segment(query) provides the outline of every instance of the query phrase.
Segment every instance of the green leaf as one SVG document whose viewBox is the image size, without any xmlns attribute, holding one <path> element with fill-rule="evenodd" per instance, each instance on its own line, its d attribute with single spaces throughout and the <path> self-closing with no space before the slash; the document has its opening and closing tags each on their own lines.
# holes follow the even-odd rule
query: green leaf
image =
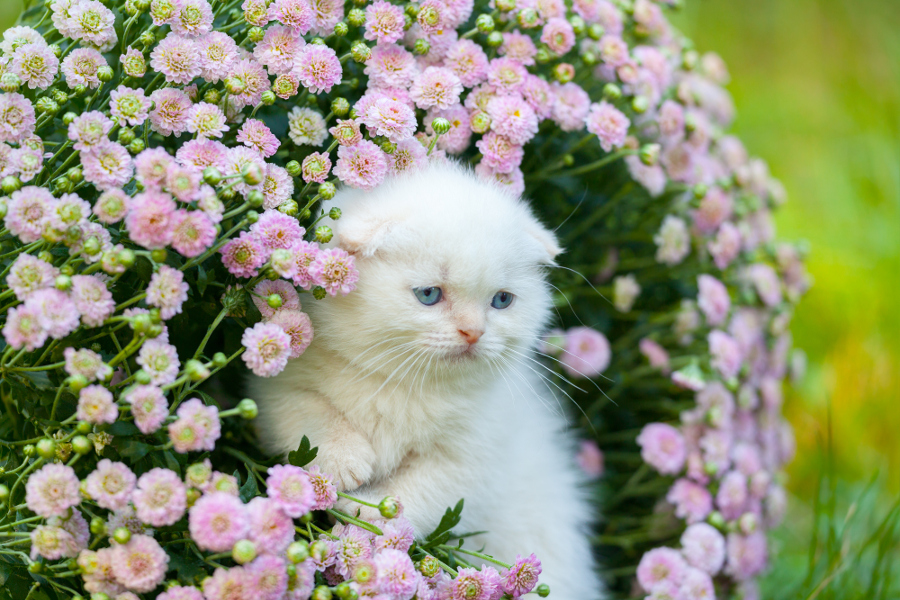
<svg viewBox="0 0 900 600">
<path fill-rule="evenodd" d="M 137 435 L 139 433 L 139 429 L 132 423 L 124 421 L 116 421 L 106 430 L 110 435 L 116 437 L 125 437 Z"/>
<path fill-rule="evenodd" d="M 431 548 L 444 543 L 450 538 L 452 528 L 459 524 L 464 503 L 462 498 L 453 509 L 448 507 L 436 529 L 426 537 L 424 543 L 419 545 L 423 548 Z"/>
<path fill-rule="evenodd" d="M 313 461 L 317 455 L 317 447 L 310 448 L 311 444 L 307 437 L 304 435 L 297 450 L 293 451 L 288 454 L 288 460 L 289 464 L 300 467 L 303 467 Z"/>
<path fill-rule="evenodd" d="M 201 296 L 204 295 L 209 282 L 212 278 L 210 273 L 201 264 L 198 265 L 197 286 L 199 292 Z"/>
<path fill-rule="evenodd" d="M 204 575 L 203 564 L 200 560 L 195 560 L 191 557 L 182 556 L 174 553 L 170 553 L 169 569 L 174 569 L 178 574 L 180 580 L 185 581 L 193 581 L 198 577 Z"/>
<path fill-rule="evenodd" d="M 252 468 L 248 466 L 248 479 L 240 489 L 239 491 L 239 495 L 242 502 L 246 503 L 255 496 L 259 495 L 259 491 L 256 478 L 250 470 Z"/>
<path fill-rule="evenodd" d="M 125 438 L 117 438 L 112 444 L 123 458 L 129 459 L 132 461 L 136 461 L 147 455 L 151 448 L 148 444 Z"/>
</svg>

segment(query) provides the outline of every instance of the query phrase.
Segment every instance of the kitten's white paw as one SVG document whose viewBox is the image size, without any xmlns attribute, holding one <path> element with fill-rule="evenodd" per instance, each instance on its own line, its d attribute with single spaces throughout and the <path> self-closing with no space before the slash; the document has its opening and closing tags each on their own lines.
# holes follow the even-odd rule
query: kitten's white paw
<svg viewBox="0 0 900 600">
<path fill-rule="evenodd" d="M 332 475 L 338 491 L 348 491 L 356 489 L 370 480 L 372 476 L 376 457 L 375 451 L 366 439 L 357 432 L 346 432 L 333 436 L 320 445 L 315 463 L 319 465 L 323 472 Z"/>
</svg>

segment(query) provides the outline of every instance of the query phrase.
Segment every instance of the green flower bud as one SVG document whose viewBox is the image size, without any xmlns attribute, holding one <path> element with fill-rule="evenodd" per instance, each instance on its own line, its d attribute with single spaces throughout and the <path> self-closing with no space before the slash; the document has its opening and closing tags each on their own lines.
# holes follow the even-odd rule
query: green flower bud
<svg viewBox="0 0 900 600">
<path fill-rule="evenodd" d="M 151 381 L 151 377 L 147 372 L 142 369 L 136 371 L 134 375 L 136 382 L 142 385 L 149 385 Z M 152 325 L 147 327 L 148 331 Z"/>
<path fill-rule="evenodd" d="M 337 220 L 341 218 L 342 214 L 342 212 L 340 208 L 336 207 L 332 207 L 329 212 L 329 217 L 333 220 Z"/>
<path fill-rule="evenodd" d="M 264 196 L 262 192 L 258 190 L 252 190 L 247 194 L 246 198 L 248 203 L 254 208 L 259 208 L 263 206 Z"/>
<path fill-rule="evenodd" d="M 642 163 L 648 166 L 655 166 L 659 160 L 661 150 L 661 146 L 658 144 L 647 144 L 642 146 L 639 152 L 639 157 Z"/>
<path fill-rule="evenodd" d="M 484 34 L 488 34 L 495 30 L 495 24 L 494 20 L 492 16 L 488 14 L 481 14 L 476 20 L 476 27 L 480 33 Z"/>
<path fill-rule="evenodd" d="M 221 172 L 215 167 L 209 166 L 204 169 L 202 173 L 204 182 L 212 186 L 216 186 L 221 182 L 222 178 Z"/>
<path fill-rule="evenodd" d="M 194 503 L 202 497 L 202 493 L 198 489 L 194 488 L 189 488 L 186 493 L 187 504 L 189 508 L 194 505 Z"/>
<path fill-rule="evenodd" d="M 632 108 L 637 114 L 642 114 L 648 110 L 650 106 L 649 100 L 646 96 L 638 95 L 633 98 L 632 103 Z"/>
<path fill-rule="evenodd" d="M 553 55 L 550 52 L 545 46 L 540 46 L 535 55 L 535 59 L 538 64 L 545 64 L 549 62 L 553 59 Z"/>
<path fill-rule="evenodd" d="M 351 588 L 349 583 L 345 581 L 338 584 L 334 589 L 334 594 L 343 600 L 345 600 L 348 598 L 353 590 Z"/>
<path fill-rule="evenodd" d="M 185 370 L 192 382 L 198 382 L 207 379 L 210 375 L 210 371 L 200 360 L 190 359 L 185 363 Z"/>
<path fill-rule="evenodd" d="M 417 17 L 417 21 L 423 28 L 430 27 L 435 27 L 440 24 L 441 15 L 435 7 L 431 6 L 426 6 L 424 7 L 420 7 Z"/>
<path fill-rule="evenodd" d="M 65 265 L 62 267 L 60 267 L 60 273 L 64 275 L 70 276 L 74 275 L 74 268 L 70 265 Z"/>
<path fill-rule="evenodd" d="M 219 91 L 215 88 L 211 88 L 204 93 L 203 100 L 208 103 L 213 104 L 218 104 L 221 100 L 221 95 Z"/>
<path fill-rule="evenodd" d="M 537 27 L 539 24 L 539 16 L 536 10 L 532 8 L 525 8 L 518 13 L 517 20 L 521 27 L 527 29 Z"/>
<path fill-rule="evenodd" d="M 102 518 L 98 517 L 93 517 L 90 523 L 90 532 L 95 535 L 104 535 L 106 532 L 106 523 Z"/>
<path fill-rule="evenodd" d="M 588 37 L 594 40 L 598 40 L 604 35 L 605 31 L 604 27 L 600 25 L 595 23 L 590 25 L 587 30 Z"/>
<path fill-rule="evenodd" d="M 355 27 L 358 27 L 364 25 L 366 20 L 365 12 L 358 8 L 353 8 L 348 12 L 347 19 L 349 24 Z"/>
<path fill-rule="evenodd" d="M 100 81 L 105 83 L 110 81 L 114 78 L 115 74 L 114 70 L 108 66 L 101 66 L 97 71 L 97 76 Z"/>
<path fill-rule="evenodd" d="M 55 192 L 59 194 L 70 193 L 74 188 L 74 183 L 70 180 L 64 177 L 55 180 L 53 186 Z"/>
<path fill-rule="evenodd" d="M 61 291 L 68 291 L 72 286 L 72 282 L 71 277 L 64 275 L 59 275 L 55 278 L 54 285 L 55 288 Z"/>
<path fill-rule="evenodd" d="M 296 201 L 292 200 L 288 200 L 278 206 L 278 210 L 284 214 L 291 216 L 296 216 L 299 210 L 299 207 Z"/>
<path fill-rule="evenodd" d="M 7 71 L 0 76 L 0 89 L 8 93 L 12 93 L 17 92 L 21 84 L 21 79 L 19 76 L 12 72 Z"/>
<path fill-rule="evenodd" d="M 293 177 L 299 177 L 302 173 L 302 167 L 301 163 L 295 160 L 290 160 L 285 166 L 285 167 L 289 174 Z"/>
<path fill-rule="evenodd" d="M 72 123 L 78 115 L 74 112 L 69 111 L 65 113 L 62 117 L 62 121 L 64 125 L 68 125 Z"/>
<path fill-rule="evenodd" d="M 99 592 L 91 594 L 90 599 L 91 600 L 112 600 L 108 594 L 102 592 Z"/>
<path fill-rule="evenodd" d="M 575 34 L 579 36 L 585 33 L 586 28 L 586 24 L 583 18 L 577 15 L 573 15 L 569 17 L 569 22 L 572 27 Z"/>
<path fill-rule="evenodd" d="M 396 517 L 399 512 L 401 507 L 399 502 L 396 497 L 388 496 L 381 500 L 378 506 L 380 514 L 384 517 L 389 519 Z"/>
<path fill-rule="evenodd" d="M 255 43 L 261 42 L 265 35 L 265 31 L 260 27 L 253 27 L 248 30 L 247 34 L 250 40 Z"/>
<path fill-rule="evenodd" d="M 311 217 L 311 212 L 309 208 L 303 210 L 300 214 L 298 218 L 298 220 L 304 221 L 308 221 Z"/>
<path fill-rule="evenodd" d="M 429 43 L 425 38 L 420 38 L 415 41 L 413 50 L 415 55 L 427 55 L 431 48 Z"/>
<path fill-rule="evenodd" d="M 334 35 L 338 37 L 344 37 L 349 33 L 349 29 L 348 24 L 342 21 L 337 23 L 334 27 L 333 31 Z"/>
<path fill-rule="evenodd" d="M 75 452 L 80 455 L 87 454 L 93 450 L 93 444 L 90 439 L 83 435 L 77 435 L 72 440 L 72 447 Z"/>
<path fill-rule="evenodd" d="M 235 562 L 239 564 L 245 564 L 255 559 L 257 554 L 257 551 L 254 543 L 247 539 L 242 539 L 235 543 L 232 549 L 232 557 Z"/>
<path fill-rule="evenodd" d="M 163 248 L 158 248 L 151 251 L 151 260 L 159 265 L 166 262 L 168 252 Z"/>
<path fill-rule="evenodd" d="M 563 157 L 563 162 L 565 166 L 569 167 L 573 166 L 575 162 L 575 157 L 571 154 L 565 154 Z"/>
<path fill-rule="evenodd" d="M 299 540 L 290 544 L 287 549 L 287 557 L 291 563 L 297 564 L 306 560 L 309 556 L 310 551 L 308 543 L 303 540 Z"/>
<path fill-rule="evenodd" d="M 315 286 L 312 291 L 313 295 L 316 300 L 320 300 L 324 299 L 327 295 L 326 290 L 320 286 Z"/>
<path fill-rule="evenodd" d="M 37 455 L 46 460 L 51 460 L 55 458 L 56 450 L 56 445 L 55 441 L 49 438 L 45 438 L 38 441 L 36 445 Z"/>
<path fill-rule="evenodd" d="M 492 48 L 496 48 L 500 47 L 503 43 L 503 34 L 498 31 L 495 31 L 488 34 L 486 41 L 487 45 Z"/>
<path fill-rule="evenodd" d="M 699 53 L 695 50 L 689 50 L 683 53 L 682 62 L 683 68 L 690 71 L 695 69 L 698 63 L 700 58 Z"/>
<path fill-rule="evenodd" d="M 153 46 L 156 42 L 155 33 L 151 30 L 147 30 L 142 32 L 137 41 L 142 45 L 146 47 Z"/>
<path fill-rule="evenodd" d="M 323 199 L 328 200 L 332 199 L 336 193 L 336 189 L 333 183 L 329 182 L 325 182 L 320 184 L 318 188 L 318 193 Z"/>
<path fill-rule="evenodd" d="M 350 109 L 350 105 L 347 99 L 342 97 L 338 97 L 333 100 L 331 104 L 331 111 L 338 117 L 342 117 L 346 116 Z"/>
<path fill-rule="evenodd" d="M 213 356 L 212 361 L 214 366 L 218 368 L 224 367 L 228 363 L 227 357 L 224 353 L 220 352 L 216 352 Z"/>
<path fill-rule="evenodd" d="M 76 432 L 84 435 L 90 433 L 94 427 L 91 423 L 84 421 L 79 421 L 76 426 Z"/>
<path fill-rule="evenodd" d="M 124 145 L 130 144 L 136 137 L 135 132 L 130 128 L 123 128 L 119 130 L 117 135 L 118 141 Z"/>
<path fill-rule="evenodd" d="M 88 89 L 86 85 L 82 84 L 78 84 L 73 88 L 73 92 L 77 97 L 81 97 L 86 94 Z"/>
<path fill-rule="evenodd" d="M 324 585 L 320 585 L 315 588 L 311 596 L 311 600 L 332 600 L 332 591 L 328 586 Z"/>
<path fill-rule="evenodd" d="M 247 420 L 255 419 L 258 414 L 258 407 L 255 401 L 251 399 L 245 398 L 239 402 L 237 407 L 241 417 Z"/>
<path fill-rule="evenodd" d="M 276 95 L 271 90 L 267 90 L 261 94 L 261 103 L 266 106 L 270 106 L 274 104 L 276 100 Z"/>
<path fill-rule="evenodd" d="M 68 386 L 73 392 L 78 393 L 82 389 L 88 385 L 88 380 L 83 375 L 78 374 L 72 375 L 65 380 Z"/>
<path fill-rule="evenodd" d="M 700 200 L 706 196 L 708 192 L 708 188 L 705 184 L 699 183 L 701 184 L 696 184 L 693 188 L 693 194 L 696 199 Z"/>
<path fill-rule="evenodd" d="M 3 178 L 0 182 L 0 188 L 2 188 L 3 193 L 8 195 L 18 190 L 22 187 L 22 182 L 18 177 L 9 175 Z"/>
<path fill-rule="evenodd" d="M 323 244 L 328 243 L 332 239 L 333 235 L 333 231 L 329 226 L 325 225 L 321 225 L 316 228 L 314 236 L 315 241 Z"/>
<path fill-rule="evenodd" d="M 127 544 L 130 540 L 132 535 L 129 529 L 125 527 L 119 527 L 114 530 L 112 538 L 119 544 Z"/>
<path fill-rule="evenodd" d="M 254 210 L 250 210 L 244 215 L 249 223 L 252 224 L 257 222 L 259 218 L 259 213 Z"/>
<path fill-rule="evenodd" d="M 364 43 L 360 41 L 355 43 L 351 48 L 351 57 L 358 63 L 364 63 L 370 59 L 372 53 L 370 48 Z"/>
<path fill-rule="evenodd" d="M 539 584 L 536 589 L 538 595 L 542 598 L 546 598 L 550 593 L 550 588 L 548 584 Z"/>
<path fill-rule="evenodd" d="M 496 0 L 496 8 L 502 12 L 508 12 L 514 10 L 516 7 L 516 0 Z"/>
<path fill-rule="evenodd" d="M 489 115 L 482 111 L 478 110 L 478 111 L 473 112 L 470 118 L 470 126 L 474 133 L 485 133 L 490 129 L 492 121 Z"/>
<path fill-rule="evenodd" d="M 60 105 L 63 105 L 67 103 L 69 99 L 68 95 L 64 92 L 60 90 L 53 90 L 51 96 L 56 103 Z"/>
<path fill-rule="evenodd" d="M 621 88 L 617 85 L 613 83 L 607 83 L 603 89 L 603 94 L 604 98 L 611 100 L 616 100 L 622 97 L 622 92 Z"/>
<path fill-rule="evenodd" d="M 559 63 L 553 67 L 553 75 L 556 80 L 563 84 L 573 81 L 575 74 L 574 66 L 568 63 Z"/>
<path fill-rule="evenodd" d="M 389 140 L 384 140 L 380 145 L 380 149 L 387 154 L 392 154 L 396 151 L 397 145 Z"/>
<path fill-rule="evenodd" d="M 9 497 L 10 491 L 9 487 L 4 484 L 0 484 L 0 502 L 7 502 Z"/>
<path fill-rule="evenodd" d="M 264 174 L 258 164 L 252 163 L 244 166 L 241 172 L 243 182 L 251 186 L 260 184 L 264 179 Z"/>
<path fill-rule="evenodd" d="M 102 249 L 101 243 L 96 236 L 91 236 L 84 241 L 83 246 L 84 251 L 87 255 L 92 256 L 96 256 Z"/>
<path fill-rule="evenodd" d="M 32 444 L 27 444 L 23 449 L 23 454 L 26 458 L 34 455 L 36 451 L 35 446 Z"/>
<path fill-rule="evenodd" d="M 27 569 L 30 573 L 35 574 L 41 573 L 43 569 L 42 563 L 36 562 L 32 562 L 28 565 Z"/>
<path fill-rule="evenodd" d="M 718 511 L 714 511 L 708 516 L 707 520 L 709 523 L 718 529 L 724 529 L 726 525 L 726 522 L 722 514 Z"/>
<path fill-rule="evenodd" d="M 283 303 L 282 297 L 278 294 L 273 293 L 266 298 L 266 302 L 269 307 L 276 310 L 282 307 Z"/>
<path fill-rule="evenodd" d="M 445 135 L 450 131 L 451 127 L 451 123 L 447 119 L 442 117 L 438 117 L 432 121 L 431 126 L 434 132 L 438 135 Z"/>
<path fill-rule="evenodd" d="M 144 141 L 140 138 L 136 138 L 126 146 L 128 152 L 135 155 L 140 153 L 145 149 L 145 145 Z"/>
<path fill-rule="evenodd" d="M 127 269 L 132 267 L 136 259 L 135 252 L 127 248 L 120 251 L 118 255 L 117 259 L 120 264 Z"/>
<path fill-rule="evenodd" d="M 48 97 L 44 96 L 44 97 L 39 98 L 35 104 L 35 107 L 38 113 L 47 113 L 52 114 L 56 113 L 59 109 L 58 104 L 52 99 Z"/>
</svg>

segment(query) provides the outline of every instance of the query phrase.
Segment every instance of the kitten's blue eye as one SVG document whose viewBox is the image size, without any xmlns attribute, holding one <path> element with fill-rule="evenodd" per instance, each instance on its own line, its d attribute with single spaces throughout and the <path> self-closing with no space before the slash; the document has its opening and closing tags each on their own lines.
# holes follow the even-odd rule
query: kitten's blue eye
<svg viewBox="0 0 900 600">
<path fill-rule="evenodd" d="M 495 294 L 491 302 L 491 306 L 497 309 L 503 309 L 509 307 L 512 303 L 515 297 L 512 293 L 502 291 Z"/>
<path fill-rule="evenodd" d="M 423 304 L 427 306 L 432 306 L 439 302 L 442 298 L 442 290 L 438 287 L 425 287 L 423 288 L 414 288 L 413 291 L 418 300 Z"/>
</svg>

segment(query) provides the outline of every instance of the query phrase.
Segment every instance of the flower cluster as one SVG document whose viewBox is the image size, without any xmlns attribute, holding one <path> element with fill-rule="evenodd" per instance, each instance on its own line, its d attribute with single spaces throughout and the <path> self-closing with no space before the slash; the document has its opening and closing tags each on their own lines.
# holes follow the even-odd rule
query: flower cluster
<svg viewBox="0 0 900 600">
<path fill-rule="evenodd" d="M 331 478 L 305 463 L 277 466 L 262 458 L 233 416 L 254 417 L 253 401 L 231 402 L 227 380 L 237 368 L 272 377 L 304 353 L 315 333 L 301 306 L 354 292 L 358 277 L 353 256 L 333 244 L 330 223 L 342 214 L 326 206 L 340 185 L 369 190 L 395 175 L 435 160 L 466 160 L 478 175 L 536 199 L 536 210 L 565 225 L 577 241 L 564 258 L 591 279 L 555 274 L 558 307 L 573 303 L 592 317 L 551 333 L 541 348 L 568 379 L 595 378 L 599 396 L 589 401 L 583 423 L 608 450 L 604 427 L 643 428 L 610 454 L 610 465 L 594 441 L 585 440 L 577 461 L 601 485 L 638 485 L 652 477 L 666 477 L 667 494 L 628 504 L 630 524 L 668 510 L 683 530 L 680 549 L 658 547 L 651 535 L 636 581 L 652 597 L 710 598 L 736 588 L 751 599 L 755 575 L 766 565 L 766 529 L 777 523 L 785 505 L 779 470 L 792 454 L 790 433 L 781 416 L 781 380 L 803 361 L 791 353 L 791 309 L 809 285 L 799 247 L 776 242 L 770 214 L 785 198 L 782 188 L 727 130 L 734 116 L 722 59 L 697 53 L 666 20 L 668 0 L 450 0 L 346 2 L 342 0 L 125 0 L 44 0 L 33 3 L 0 40 L 0 358 L 3 437 L 0 498 L 11 510 L 0 526 L 2 552 L 66 596 L 73 588 L 122 600 L 153 592 L 164 600 L 359 597 L 487 600 L 539 592 L 540 562 L 532 555 L 508 565 L 476 552 L 422 541 L 413 546 L 411 529 L 390 501 L 381 508 L 386 520 L 370 524 L 338 510 Z M 647 465 L 635 475 L 614 461 L 630 451 Z M 583 191 L 585 218 L 566 218 Z M 610 588 L 629 591 L 634 581 L 623 575 Z M 67 560 L 66 570 L 45 563 Z"/>
</svg>

